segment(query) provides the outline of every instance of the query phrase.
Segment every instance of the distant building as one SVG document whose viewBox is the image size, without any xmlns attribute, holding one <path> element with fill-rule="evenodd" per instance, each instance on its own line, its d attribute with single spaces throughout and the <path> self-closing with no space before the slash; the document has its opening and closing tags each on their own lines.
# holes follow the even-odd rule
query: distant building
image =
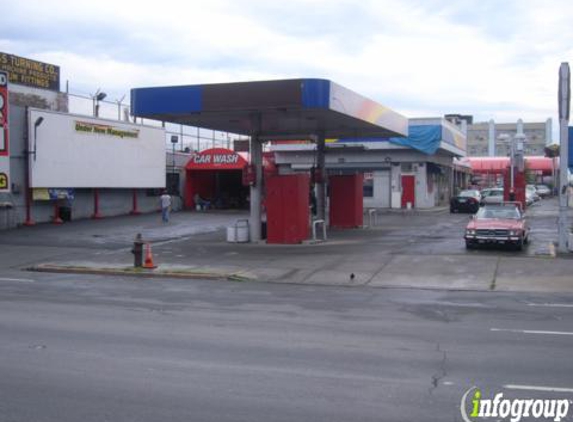
<svg viewBox="0 0 573 422">
<path fill-rule="evenodd" d="M 462 126 L 464 121 L 466 123 L 465 124 L 469 125 L 473 124 L 473 116 L 469 115 L 455 114 L 447 114 L 443 117 L 450 122 L 458 126 Z"/>
<path fill-rule="evenodd" d="M 467 156 L 510 156 L 510 144 L 507 139 L 512 139 L 520 132 L 524 135 L 523 144 L 524 156 L 543 156 L 545 147 L 551 143 L 552 124 L 552 120 L 548 119 L 544 122 L 523 123 L 520 118 L 517 123 L 496 123 L 492 120 L 485 122 L 467 123 Z"/>
</svg>

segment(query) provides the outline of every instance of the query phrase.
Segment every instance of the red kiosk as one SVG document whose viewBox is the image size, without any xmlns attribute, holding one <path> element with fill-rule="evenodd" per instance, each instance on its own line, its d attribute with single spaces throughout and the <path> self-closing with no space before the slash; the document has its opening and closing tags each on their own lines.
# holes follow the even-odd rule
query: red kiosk
<svg viewBox="0 0 573 422">
<path fill-rule="evenodd" d="M 511 167 L 506 167 L 504 175 L 504 201 L 516 201 L 521 203 L 524 210 L 527 206 L 526 197 L 526 178 L 525 171 L 520 171 L 516 168 L 514 169 L 513 180 L 513 191 L 511 185 Z"/>
<path fill-rule="evenodd" d="M 329 178 L 330 184 L 330 210 L 329 214 L 330 222 L 330 227 L 337 228 L 355 228 L 363 226 L 363 173 L 351 175 L 342 175 L 332 176 Z"/>
<path fill-rule="evenodd" d="M 265 204 L 267 215 L 267 243 L 290 244 L 300 243 L 309 238 L 309 198 L 310 176 L 307 174 L 295 174 L 293 175 L 277 175 L 269 177 L 265 182 L 265 189 L 266 193 Z"/>
</svg>

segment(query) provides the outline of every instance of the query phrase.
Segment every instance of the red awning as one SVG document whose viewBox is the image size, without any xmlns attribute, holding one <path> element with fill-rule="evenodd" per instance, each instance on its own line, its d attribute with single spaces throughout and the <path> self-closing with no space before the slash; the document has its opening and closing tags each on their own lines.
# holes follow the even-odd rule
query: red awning
<svg viewBox="0 0 573 422">
<path fill-rule="evenodd" d="M 491 174 L 495 173 L 502 174 L 509 165 L 509 157 L 468 157 L 462 160 L 470 163 L 473 174 Z M 550 158 L 538 156 L 540 157 L 525 157 L 525 165 L 528 170 L 542 172 L 546 175 L 551 175 L 553 168 L 553 160 Z"/>
</svg>

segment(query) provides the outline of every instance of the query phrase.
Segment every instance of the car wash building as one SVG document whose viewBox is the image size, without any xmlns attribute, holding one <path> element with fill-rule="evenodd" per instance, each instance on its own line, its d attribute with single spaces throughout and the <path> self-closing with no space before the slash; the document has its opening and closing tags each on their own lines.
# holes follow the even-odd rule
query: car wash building
<svg viewBox="0 0 573 422">
<path fill-rule="evenodd" d="M 225 148 L 212 148 L 193 154 L 185 166 L 185 206 L 189 209 L 201 209 L 201 203 L 206 202 L 210 207 L 218 209 L 242 209 L 248 207 L 248 199 L 249 189 L 243 182 L 243 173 L 248 164 L 248 153 L 239 153 Z"/>
<path fill-rule="evenodd" d="M 457 188 L 465 187 L 469 182 L 469 167 L 455 164 L 453 159 L 465 156 L 465 134 L 460 129 L 442 118 L 409 119 L 408 137 L 376 138 L 341 138 L 327 140 L 325 158 L 328 176 L 363 174 L 363 206 L 371 208 L 428 208 L 447 205 L 452 194 Z M 294 174 L 307 171 L 315 167 L 317 162 L 315 145 L 308 143 L 286 143 L 282 142 L 271 146 L 275 154 L 276 163 L 280 174 Z"/>
</svg>

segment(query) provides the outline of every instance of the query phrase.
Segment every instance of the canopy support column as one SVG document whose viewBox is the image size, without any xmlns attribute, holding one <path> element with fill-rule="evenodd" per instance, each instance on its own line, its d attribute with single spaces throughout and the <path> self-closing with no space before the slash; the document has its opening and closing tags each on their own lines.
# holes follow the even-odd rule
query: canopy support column
<svg viewBox="0 0 573 422">
<path fill-rule="evenodd" d="M 258 114 L 253 117 L 253 125 L 254 129 L 251 137 L 250 144 L 251 165 L 253 166 L 255 177 L 254 183 L 250 185 L 250 238 L 252 242 L 259 242 L 261 239 L 261 230 L 262 226 L 261 209 L 263 174 L 262 142 L 259 137 L 261 125 L 261 116 Z"/>
<path fill-rule="evenodd" d="M 318 177 L 316 181 L 317 218 L 326 221 L 326 188 L 327 176 L 325 164 L 325 136 L 323 131 L 317 135 L 317 169 Z"/>
</svg>

